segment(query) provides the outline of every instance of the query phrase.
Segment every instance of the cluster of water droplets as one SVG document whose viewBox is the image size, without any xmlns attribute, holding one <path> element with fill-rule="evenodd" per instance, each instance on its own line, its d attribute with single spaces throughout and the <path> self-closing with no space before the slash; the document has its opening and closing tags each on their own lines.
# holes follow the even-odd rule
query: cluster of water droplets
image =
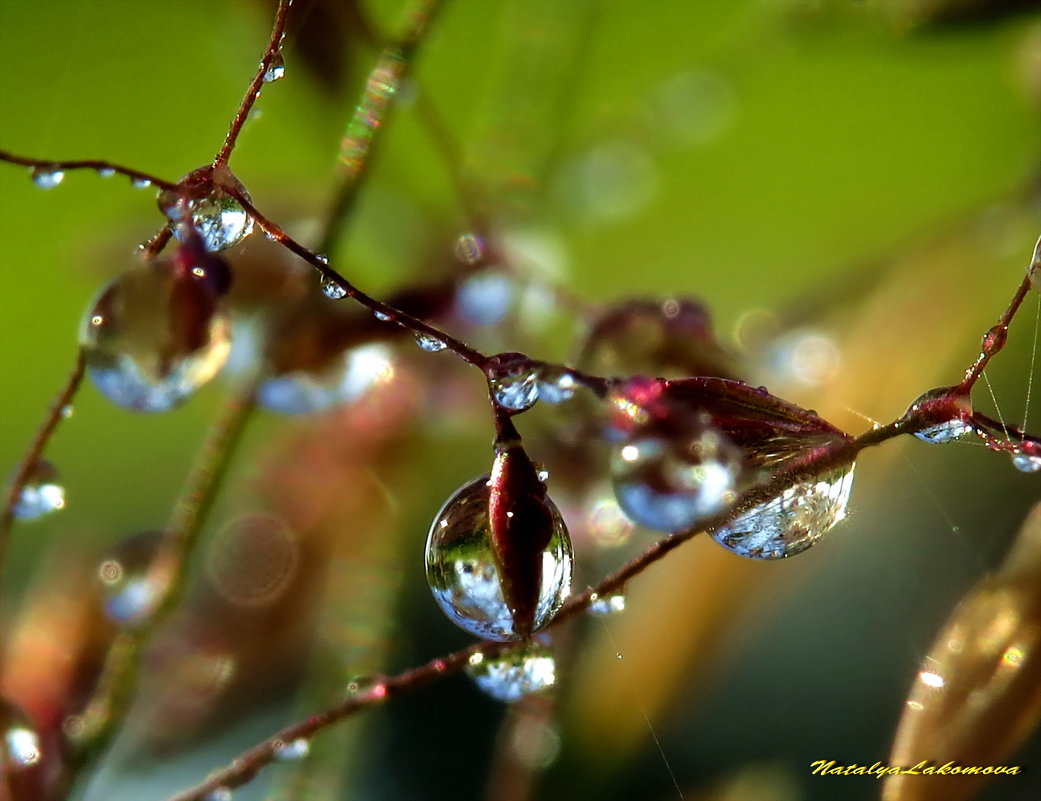
<svg viewBox="0 0 1041 801">
<path fill-rule="evenodd" d="M 33 463 L 28 472 L 21 491 L 13 507 L 13 513 L 16 518 L 27 520 L 37 519 L 64 508 L 65 504 L 65 488 L 60 484 L 58 471 L 50 461 L 40 458 Z"/>
<path fill-rule="evenodd" d="M 788 557 L 808 549 L 845 516 L 852 485 L 854 468 L 852 464 L 797 484 L 783 491 L 779 496 L 745 511 L 729 523 L 712 532 L 713 538 L 729 550 L 741 556 L 756 559 L 775 559 Z"/>
<path fill-rule="evenodd" d="M 216 306 L 211 288 L 191 275 L 180 275 L 162 263 L 125 272 L 106 285 L 87 311 L 81 327 L 80 340 L 89 375 L 99 390 L 117 405 L 145 412 L 163 412 L 176 407 L 217 374 L 227 360 L 231 343 L 231 329 L 229 317 Z"/>
<path fill-rule="evenodd" d="M 487 657 L 478 652 L 471 656 L 466 667 L 466 672 L 483 692 L 500 701 L 510 703 L 552 687 L 556 681 L 556 664 L 550 646 L 536 639 L 510 649 L 495 656 Z"/>
<path fill-rule="evenodd" d="M 503 641 L 518 639 L 511 610 L 505 601 L 491 538 L 489 475 L 468 482 L 450 497 L 435 517 L 427 538 L 425 552 L 426 576 L 434 599 L 448 618 L 461 628 L 483 639 Z M 538 597 L 532 628 L 536 630 L 547 624 L 560 608 L 570 592 L 573 556 L 570 538 L 560 512 L 549 498 L 545 500 L 552 518 L 553 531 L 542 553 Z"/>
</svg>

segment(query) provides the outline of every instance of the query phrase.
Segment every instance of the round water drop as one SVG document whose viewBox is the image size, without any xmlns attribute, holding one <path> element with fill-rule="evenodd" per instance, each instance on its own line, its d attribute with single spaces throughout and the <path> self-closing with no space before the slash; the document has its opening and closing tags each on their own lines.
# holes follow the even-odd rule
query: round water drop
<svg viewBox="0 0 1041 801">
<path fill-rule="evenodd" d="M 359 399 L 372 388 L 386 384 L 394 378 L 396 372 L 390 351 L 382 344 L 371 344 L 352 349 L 334 359 L 322 369 L 311 371 L 298 371 L 276 376 L 262 383 L 257 392 L 258 403 L 266 409 L 283 414 L 304 414 L 317 412 Z"/>
<path fill-rule="evenodd" d="M 483 639 L 503 641 L 518 639 L 511 611 L 504 600 L 491 540 L 489 475 L 485 475 L 469 482 L 450 497 L 435 517 L 426 541 L 425 558 L 427 580 L 435 600 L 449 619 L 461 628 Z M 549 623 L 570 592 L 573 556 L 570 539 L 557 507 L 547 498 L 546 503 L 553 518 L 553 532 L 543 552 L 538 598 L 532 628 L 537 630 Z"/>
<path fill-rule="evenodd" d="M 39 784 L 44 753 L 40 737 L 33 725 L 24 713 L 10 702 L 0 698 L 0 787 L 6 791 L 2 798 L 36 798 L 42 791 Z"/>
<path fill-rule="evenodd" d="M 509 354 L 502 354 L 498 357 L 502 367 L 495 368 L 489 379 L 492 394 L 498 404 L 504 408 L 516 411 L 523 411 L 533 406 L 539 397 L 538 372 L 529 365 L 524 357 L 516 358 Z"/>
<path fill-rule="evenodd" d="M 667 436 L 641 427 L 617 448 L 612 459 L 613 486 L 619 506 L 631 520 L 649 529 L 669 533 L 689 530 L 701 520 L 721 510 L 734 499 L 741 466 L 740 455 L 736 447 L 720 432 L 708 426 L 698 424 Z"/>
<path fill-rule="evenodd" d="M 275 758 L 281 761 L 294 761 L 302 759 L 308 755 L 310 748 L 310 743 L 308 739 L 301 737 L 290 741 L 278 744 L 274 749 Z"/>
<path fill-rule="evenodd" d="M 127 538 L 117 544 L 113 551 L 102 560 L 98 568 L 98 577 L 103 587 L 105 615 L 113 622 L 123 626 L 134 626 L 148 621 L 157 604 L 159 593 L 158 589 L 148 576 L 148 571 L 162 540 L 162 531 L 147 531 Z"/>
<path fill-rule="evenodd" d="M 960 419 L 952 419 L 917 432 L 913 435 L 924 442 L 932 444 L 944 444 L 958 439 L 973 430 L 971 425 Z"/>
<path fill-rule="evenodd" d="M 321 284 L 321 289 L 323 294 L 328 298 L 334 300 L 342 299 L 348 295 L 347 290 L 339 284 L 328 277 L 322 277 Z"/>
<path fill-rule="evenodd" d="M 253 232 L 254 221 L 233 196 L 212 184 L 212 174 L 208 167 L 187 174 L 176 187 L 160 192 L 157 200 L 160 211 L 174 223 L 173 233 L 180 241 L 187 241 L 191 230 L 200 237 L 205 248 L 210 251 L 220 251 L 233 247 Z M 234 180 L 235 189 L 249 200 L 249 195 L 238 180 Z"/>
<path fill-rule="evenodd" d="M 543 367 L 538 376 L 538 397 L 541 401 L 552 404 L 557 404 L 565 402 L 574 396 L 578 383 L 572 373 L 566 370 L 555 366 L 548 365 Z"/>
<path fill-rule="evenodd" d="M 31 169 L 30 175 L 33 182 L 36 186 L 42 189 L 50 189 L 56 187 L 63 181 L 65 173 L 61 169 L 56 166 L 51 166 L 43 167 L 39 166 Z"/>
<path fill-rule="evenodd" d="M 423 332 L 414 334 L 416 341 L 420 348 L 428 352 L 438 352 L 446 349 L 446 344 L 440 339 Z M 376 312 L 377 318 L 380 313 Z"/>
<path fill-rule="evenodd" d="M 613 594 L 605 596 L 594 596 L 588 608 L 589 614 L 600 616 L 613 614 L 619 612 L 624 611 L 626 607 L 626 600 L 624 595 L 620 594 Z"/>
<path fill-rule="evenodd" d="M 272 59 L 262 78 L 265 83 L 272 83 L 284 77 L 285 71 L 285 66 L 283 57 L 281 53 L 277 53 Z"/>
<path fill-rule="evenodd" d="M 23 487 L 12 509 L 14 516 L 19 519 L 28 520 L 37 519 L 65 507 L 65 494 L 63 486 L 59 482 L 58 470 L 48 460 L 38 459 L 33 463 Z"/>
<path fill-rule="evenodd" d="M 542 691 L 554 685 L 556 680 L 555 661 L 550 648 L 540 642 L 534 641 L 496 656 L 486 657 L 479 653 L 472 655 L 466 668 L 468 674 L 482 691 L 501 702 L 515 702 L 528 695 Z"/>
<path fill-rule="evenodd" d="M 89 374 L 99 390 L 117 405 L 144 412 L 161 412 L 175 408 L 216 375 L 226 361 L 230 350 L 230 323 L 228 317 L 216 307 L 214 298 L 204 283 L 191 276 L 176 276 L 160 264 L 129 271 L 108 284 L 87 311 L 81 328 L 80 339 Z"/>
<path fill-rule="evenodd" d="M 1041 456 L 1018 453 L 1012 456 L 1012 462 L 1014 467 L 1018 470 L 1025 473 L 1033 473 L 1041 471 Z"/>
<path fill-rule="evenodd" d="M 844 518 L 852 486 L 854 469 L 851 465 L 789 488 L 778 497 L 745 511 L 727 525 L 712 533 L 715 540 L 738 555 L 754 559 L 775 559 L 788 557 L 806 550 L 813 545 L 838 522 Z"/>
<path fill-rule="evenodd" d="M 141 189 L 150 187 L 152 183 L 150 179 L 142 177 L 136 177 L 131 179 L 131 185 L 135 188 Z"/>
<path fill-rule="evenodd" d="M 111 177 L 115 175 L 115 169 L 109 167 L 98 168 L 97 172 L 98 176 L 103 178 L 107 178 Z"/>
<path fill-rule="evenodd" d="M 386 322 L 392 320 L 392 315 L 388 314 L 381 311 L 375 311 L 373 314 L 376 319 L 382 322 Z"/>
<path fill-rule="evenodd" d="M 226 787 L 219 787 L 207 794 L 204 801 L 232 801 L 233 793 L 231 789 Z"/>
</svg>

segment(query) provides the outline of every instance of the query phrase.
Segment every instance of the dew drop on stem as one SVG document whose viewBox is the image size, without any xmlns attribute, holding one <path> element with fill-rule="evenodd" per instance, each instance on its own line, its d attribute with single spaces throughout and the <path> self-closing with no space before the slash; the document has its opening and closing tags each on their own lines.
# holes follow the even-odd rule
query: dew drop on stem
<svg viewBox="0 0 1041 801">
<path fill-rule="evenodd" d="M 0 698 L 0 778 L 3 782 L 0 788 L 21 794 L 11 796 L 16 798 L 29 797 L 25 792 L 31 792 L 40 777 L 39 773 L 44 754 L 40 736 L 26 715 L 12 703 Z"/>
<path fill-rule="evenodd" d="M 26 480 L 12 510 L 15 517 L 24 520 L 32 520 L 41 518 L 65 507 L 65 491 L 60 482 L 58 472 L 52 463 L 39 457 L 32 465 L 27 475 Z"/>
<path fill-rule="evenodd" d="M 605 596 L 594 595 L 591 599 L 588 609 L 588 613 L 595 616 L 601 616 L 608 615 L 624 611 L 626 607 L 626 599 L 623 594 L 618 593 Z"/>
<path fill-rule="evenodd" d="M 213 252 L 225 250 L 236 245 L 252 233 L 254 224 L 252 219 L 234 197 L 217 188 L 210 188 L 205 192 L 195 195 L 196 187 L 181 185 L 159 193 L 158 204 L 160 209 L 174 224 L 174 235 L 183 242 L 189 239 L 191 231 L 197 234 L 206 250 Z M 245 193 L 244 188 L 239 185 L 239 191 Z"/>
<path fill-rule="evenodd" d="M 147 531 L 122 539 L 98 565 L 97 575 L 102 587 L 104 614 L 115 624 L 126 627 L 134 627 L 147 622 L 155 608 L 160 594 L 159 589 L 148 576 L 148 570 L 162 541 L 162 531 Z"/>
<path fill-rule="evenodd" d="M 539 371 L 538 380 L 538 399 L 546 403 L 555 404 L 563 403 L 573 397 L 578 385 L 578 383 L 572 373 L 564 369 L 550 365 L 546 365 Z"/>
<path fill-rule="evenodd" d="M 210 289 L 194 276 L 178 274 L 166 262 L 129 270 L 106 285 L 86 313 L 81 327 L 80 338 L 89 375 L 100 392 L 117 405 L 142 412 L 162 412 L 175 408 L 216 375 L 226 362 L 230 348 L 230 323 L 226 314 L 219 309 Z"/>
<path fill-rule="evenodd" d="M 415 338 L 418 345 L 422 350 L 433 353 L 441 351 L 446 348 L 446 344 L 440 339 L 424 332 L 415 333 Z M 381 312 L 374 312 L 378 317 Z"/>
<path fill-rule="evenodd" d="M 435 600 L 447 617 L 459 627 L 480 638 L 501 641 L 518 639 L 512 612 L 505 600 L 493 548 L 489 504 L 490 498 L 489 475 L 468 482 L 448 499 L 433 521 L 426 541 L 425 558 L 427 580 Z M 573 556 L 570 538 L 559 511 L 550 499 L 545 500 L 552 518 L 552 532 L 541 556 L 538 593 L 531 630 L 545 626 L 554 616 L 570 593 Z"/>
<path fill-rule="evenodd" d="M 273 57 L 262 78 L 265 83 L 272 83 L 279 80 L 285 76 L 285 67 L 284 58 L 280 52 Z"/>
<path fill-rule="evenodd" d="M 324 296 L 333 300 L 340 300 L 347 296 L 347 290 L 334 280 L 327 276 L 323 276 L 321 280 L 321 290 Z"/>
<path fill-rule="evenodd" d="M 556 681 L 556 665 L 551 649 L 536 639 L 489 658 L 478 652 L 471 657 L 465 671 L 483 692 L 499 701 L 510 703 L 552 687 Z"/>
<path fill-rule="evenodd" d="M 36 186 L 42 189 L 50 189 L 55 187 L 62 183 L 65 173 L 60 168 L 55 165 L 33 167 L 30 172 L 31 179 Z"/>
<path fill-rule="evenodd" d="M 302 759 L 307 756 L 310 750 L 310 741 L 305 738 L 301 737 L 287 742 L 280 743 L 274 747 L 274 755 L 277 760 L 282 761 L 296 761 Z"/>
<path fill-rule="evenodd" d="M 1025 473 L 1035 473 L 1041 471 L 1041 456 L 1022 453 L 1017 453 L 1012 455 L 1012 464 L 1018 470 Z"/>
<path fill-rule="evenodd" d="M 932 444 L 945 444 L 957 440 L 973 430 L 971 425 L 960 419 L 953 419 L 916 432 L 914 436 L 920 440 Z"/>
<path fill-rule="evenodd" d="M 845 517 L 853 480 L 854 466 L 850 465 L 797 484 L 783 491 L 779 496 L 745 511 L 728 524 L 712 532 L 712 537 L 729 550 L 747 558 L 767 560 L 789 557 L 810 548 L 835 525 Z"/>
<path fill-rule="evenodd" d="M 512 411 L 523 411 L 534 405 L 539 398 L 538 371 L 523 354 L 505 353 L 494 357 L 495 365 L 489 369 L 489 383 L 492 395 L 499 406 Z"/>
</svg>

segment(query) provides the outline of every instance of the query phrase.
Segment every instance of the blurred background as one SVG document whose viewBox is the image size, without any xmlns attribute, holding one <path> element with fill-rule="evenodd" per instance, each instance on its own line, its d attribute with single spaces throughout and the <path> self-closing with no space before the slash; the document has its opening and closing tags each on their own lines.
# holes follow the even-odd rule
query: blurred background
<svg viewBox="0 0 1041 801">
<path fill-rule="evenodd" d="M 357 206 L 337 239 L 335 267 L 375 295 L 451 274 L 470 204 L 492 221 L 509 310 L 494 324 L 456 304 L 438 319 L 477 347 L 569 361 L 579 354 L 585 310 L 636 297 L 702 299 L 736 371 L 854 433 L 895 418 L 926 388 L 955 383 L 1021 278 L 1040 228 L 1041 15 L 1035 3 L 907 0 L 703 0 L 699 2 L 448 0 L 418 52 L 412 77 L 383 133 Z M 938 447 L 900 440 L 861 457 L 848 518 L 811 552 L 777 563 L 750 563 L 699 537 L 631 582 L 624 613 L 577 622 L 558 634 L 557 692 L 509 710 L 458 675 L 369 711 L 317 738 L 306 761 L 269 769 L 235 799 L 704 799 L 714 801 L 878 799 L 878 779 L 812 777 L 810 762 L 885 763 L 906 696 L 935 635 L 959 599 L 998 563 L 1038 494 L 1038 480 L 972 442 Z M 354 399 L 317 414 L 257 413 L 192 560 L 185 601 L 152 641 L 132 713 L 114 747 L 77 789 L 83 800 L 163 799 L 281 726 L 343 696 L 357 677 L 400 670 L 469 643 L 436 609 L 425 586 L 421 554 L 429 521 L 454 489 L 488 469 L 492 431 L 482 383 L 454 359 L 387 341 L 381 380 Z M 0 148 L 41 158 L 108 158 L 173 180 L 212 159 L 268 35 L 269 2 L 0 1 Z M 138 415 L 111 405 L 87 383 L 48 451 L 66 490 L 67 509 L 16 527 L 4 569 L 5 693 L 31 712 L 50 703 L 73 659 L 100 652 L 111 633 L 102 617 L 98 565 L 131 536 L 163 528 L 205 432 L 231 386 L 225 375 L 170 414 Z M 0 461 L 12 471 L 73 363 L 78 324 L 102 284 L 134 264 L 133 248 L 163 225 L 151 191 L 84 172 L 42 192 L 22 169 L 0 164 L 0 298 L 6 323 Z M 286 78 L 266 88 L 231 163 L 259 207 L 304 242 L 316 242 L 334 185 L 338 144 L 379 45 L 401 27 L 402 3 L 304 1 L 296 6 L 285 53 Z M 586 443 L 595 472 L 567 480 L 576 411 L 540 407 L 517 419 L 533 457 L 566 474 L 552 491 L 574 536 L 581 587 L 655 541 L 619 517 L 598 443 Z M 238 325 L 230 379 L 255 357 L 248 321 L 303 287 L 307 274 L 258 234 L 232 252 Z M 1038 294 L 1031 295 L 976 399 L 979 409 L 1023 423 L 1037 337 Z M 1005 761 L 1028 769 L 987 786 L 980 798 L 1017 801 L 1041 792 L 1041 742 L 1036 734 Z M 655 372 L 640 340 L 604 346 L 605 371 Z M 1041 428 L 1037 399 L 1027 428 Z"/>
</svg>

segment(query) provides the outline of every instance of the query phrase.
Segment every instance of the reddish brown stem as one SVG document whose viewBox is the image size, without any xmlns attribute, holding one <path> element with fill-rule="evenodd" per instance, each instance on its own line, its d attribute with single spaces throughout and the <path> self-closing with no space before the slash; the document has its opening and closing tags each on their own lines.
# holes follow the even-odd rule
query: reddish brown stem
<svg viewBox="0 0 1041 801">
<path fill-rule="evenodd" d="M 14 519 L 14 509 L 31 474 L 33 469 L 60 423 L 65 418 L 65 409 L 72 401 L 82 381 L 85 371 L 85 361 L 83 351 L 78 350 L 73 368 L 49 410 L 42 424 L 20 464 L 10 486 L 0 520 L 0 568 L 4 563 L 4 557 Z M 0 570 L 0 599 L 2 599 L 2 570 Z"/>
<path fill-rule="evenodd" d="M 980 378 L 991 359 L 1004 348 L 1007 338 L 1008 327 L 1032 287 L 1029 273 L 1021 282 L 1008 306 L 999 318 L 997 323 L 984 335 L 980 354 L 974 363 L 966 372 L 965 377 L 958 388 L 966 393 L 970 390 Z"/>
<path fill-rule="evenodd" d="M 104 160 L 48 160 L 17 155 L 5 150 L 0 150 L 0 161 L 36 169 L 66 172 L 76 170 L 88 170 L 96 172 L 104 172 L 108 171 L 125 176 L 132 181 L 154 186 L 160 189 L 172 189 L 176 184 L 148 173 Z"/>
<path fill-rule="evenodd" d="M 229 127 L 224 143 L 211 164 L 215 169 L 227 165 L 242 129 L 265 84 L 265 75 L 280 54 L 282 42 L 284 38 L 287 16 L 293 0 L 279 0 L 269 42 L 260 62 L 259 66 Z"/>
</svg>

